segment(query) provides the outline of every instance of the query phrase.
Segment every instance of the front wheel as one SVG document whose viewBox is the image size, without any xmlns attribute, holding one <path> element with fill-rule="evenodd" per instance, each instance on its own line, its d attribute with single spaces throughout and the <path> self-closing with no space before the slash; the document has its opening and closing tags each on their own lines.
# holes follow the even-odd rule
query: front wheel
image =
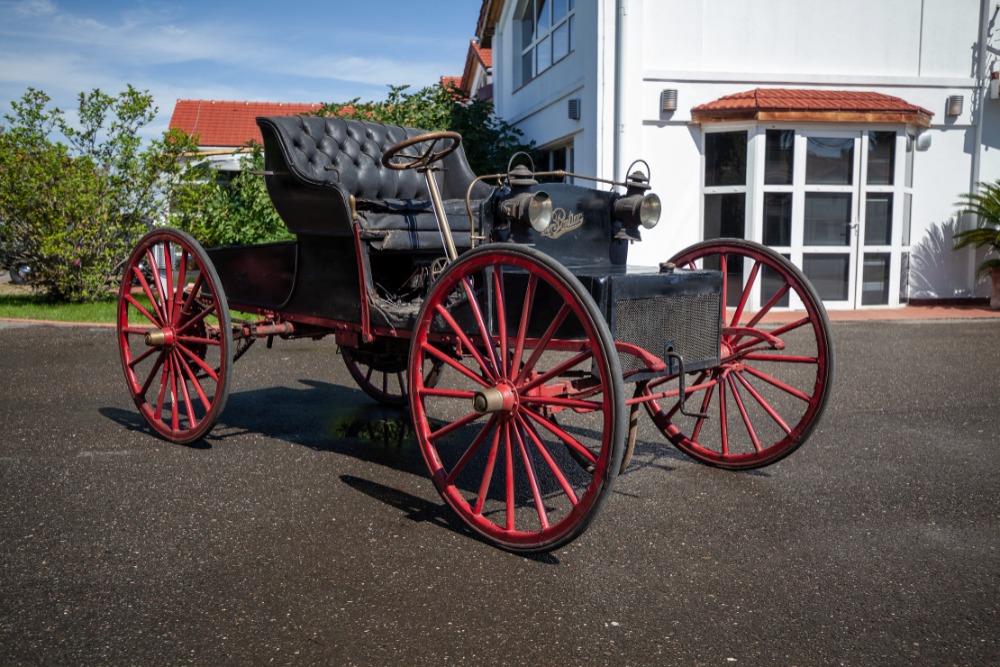
<svg viewBox="0 0 1000 667">
<path fill-rule="evenodd" d="M 233 358 L 231 322 L 226 298 L 216 270 L 201 245 L 186 233 L 171 229 L 159 229 L 144 235 L 126 263 L 118 299 L 117 337 L 128 390 L 144 419 L 162 437 L 174 443 L 190 443 L 204 436 L 218 419 L 227 399 Z"/>
<path fill-rule="evenodd" d="M 789 455 L 804 442 L 822 417 L 832 386 L 834 371 L 834 346 L 825 307 L 806 277 L 789 260 L 760 244 L 739 239 L 723 239 L 701 242 L 677 254 L 671 261 L 679 267 L 717 269 L 723 272 L 722 325 L 720 365 L 687 376 L 685 402 L 687 415 L 682 412 L 677 378 L 666 378 L 648 383 L 642 393 L 657 400 L 644 403 L 655 424 L 675 446 L 701 463 L 729 469 L 760 468 Z"/>
<path fill-rule="evenodd" d="M 558 548 L 583 533 L 609 496 L 621 464 L 626 426 L 621 368 L 608 327 L 589 294 L 572 274 L 551 258 L 526 247 L 493 244 L 464 254 L 441 275 L 422 306 L 412 339 L 409 368 L 411 410 L 420 447 L 438 492 L 472 530 L 496 546 L 516 552 L 537 552 Z"/>
</svg>

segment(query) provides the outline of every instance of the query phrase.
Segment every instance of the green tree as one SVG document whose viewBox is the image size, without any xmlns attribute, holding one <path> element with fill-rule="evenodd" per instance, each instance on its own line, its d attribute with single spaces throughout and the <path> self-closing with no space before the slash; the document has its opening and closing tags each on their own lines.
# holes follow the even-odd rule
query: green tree
<svg viewBox="0 0 1000 667">
<path fill-rule="evenodd" d="M 0 125 L 0 244 L 17 250 L 30 264 L 36 285 L 56 301 L 90 301 L 108 297 L 108 281 L 159 212 L 166 192 L 187 177 L 177 158 L 195 146 L 183 133 L 170 132 L 144 145 L 140 133 L 157 114 L 151 96 L 130 86 L 113 98 L 97 89 L 79 95 L 75 123 L 71 123 L 59 108 L 50 108 L 50 98 L 42 91 L 29 88 Z"/>
<path fill-rule="evenodd" d="M 246 155 L 240 172 L 228 183 L 216 178 L 216 172 L 208 167 L 205 162 L 187 165 L 188 180 L 176 186 L 171 193 L 169 213 L 170 224 L 189 232 L 203 244 L 210 247 L 214 246 L 259 243 L 293 239 L 271 202 L 263 178 L 258 174 L 265 167 L 262 147 L 254 141 L 243 147 Z"/>
<path fill-rule="evenodd" d="M 496 116 L 492 102 L 468 98 L 456 86 L 439 83 L 413 92 L 407 92 L 409 86 L 390 86 L 387 98 L 383 101 L 360 102 L 359 97 L 344 103 L 327 103 L 316 113 L 323 115 L 378 121 L 389 124 L 419 128 L 431 131 L 451 130 L 463 135 L 463 146 L 470 166 L 475 174 L 505 173 L 509 157 L 518 151 L 534 152 L 534 143 L 524 143 L 522 132 Z"/>
</svg>

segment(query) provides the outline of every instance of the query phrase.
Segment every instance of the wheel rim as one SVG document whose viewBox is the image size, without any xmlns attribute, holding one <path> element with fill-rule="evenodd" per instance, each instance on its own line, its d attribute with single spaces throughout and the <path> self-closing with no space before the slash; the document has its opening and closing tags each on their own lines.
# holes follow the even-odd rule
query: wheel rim
<svg viewBox="0 0 1000 667">
<path fill-rule="evenodd" d="M 787 259 L 758 244 L 737 240 L 704 242 L 686 250 L 671 260 L 680 267 L 722 269 L 724 278 L 723 327 L 719 366 L 687 375 L 686 411 L 706 414 L 707 417 L 683 415 L 678 401 L 679 387 L 675 377 L 649 382 L 643 394 L 661 396 L 661 400 L 645 403 L 655 424 L 675 446 L 701 462 L 727 468 L 756 468 L 776 462 L 800 446 L 818 422 L 825 407 L 833 379 L 833 347 L 825 308 L 804 276 Z M 781 317 L 782 322 L 770 323 L 783 306 L 797 301 L 806 310 L 798 316 Z M 760 289 L 760 309 L 750 311 L 751 292 Z"/>
<path fill-rule="evenodd" d="M 579 283 L 552 259 L 520 249 L 500 251 L 488 248 L 468 253 L 442 275 L 425 302 L 414 335 L 410 360 L 411 404 L 418 440 L 434 481 L 443 498 L 471 528 L 497 546 L 516 551 L 539 551 L 560 547 L 583 532 L 606 498 L 620 466 L 624 436 L 622 376 L 607 327 Z M 431 387 L 426 379 L 440 365 Z M 507 335 L 484 335 L 489 330 Z"/>
<path fill-rule="evenodd" d="M 408 401 L 406 360 L 370 358 L 349 348 L 342 348 L 341 353 L 348 371 L 359 387 L 369 396 L 386 405 L 399 406 L 405 405 Z"/>
<path fill-rule="evenodd" d="M 203 437 L 215 423 L 226 402 L 232 356 L 229 312 L 218 276 L 202 247 L 188 235 L 174 230 L 159 230 L 145 236 L 127 261 L 119 294 L 117 336 L 128 389 L 141 414 L 155 431 L 172 442 L 187 443 Z"/>
</svg>

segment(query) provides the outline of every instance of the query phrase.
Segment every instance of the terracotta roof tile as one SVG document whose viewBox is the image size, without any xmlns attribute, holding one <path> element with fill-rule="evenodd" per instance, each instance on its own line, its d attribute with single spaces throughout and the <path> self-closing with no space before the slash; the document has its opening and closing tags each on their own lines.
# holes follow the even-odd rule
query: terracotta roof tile
<svg viewBox="0 0 1000 667">
<path fill-rule="evenodd" d="M 193 135 L 199 135 L 198 144 L 203 147 L 240 147 L 252 139 L 262 144 L 262 137 L 256 124 L 256 117 L 263 116 L 294 115 L 312 113 L 320 108 L 321 104 L 194 100 L 177 100 L 169 126 L 179 128 Z"/>
<path fill-rule="evenodd" d="M 488 48 L 481 48 L 473 39 L 471 46 L 484 68 L 488 68 L 492 67 L 492 49 Z"/>
<path fill-rule="evenodd" d="M 739 115 L 766 112 L 807 112 L 830 113 L 842 112 L 860 114 L 882 113 L 926 117 L 928 122 L 933 113 L 921 107 L 911 104 L 900 98 L 875 92 L 860 91 L 782 89 L 759 88 L 725 96 L 717 100 L 692 108 L 692 115 L 716 113 Z"/>
<path fill-rule="evenodd" d="M 444 86 L 452 85 L 457 88 L 461 88 L 462 84 L 462 76 L 441 76 L 441 84 Z"/>
</svg>

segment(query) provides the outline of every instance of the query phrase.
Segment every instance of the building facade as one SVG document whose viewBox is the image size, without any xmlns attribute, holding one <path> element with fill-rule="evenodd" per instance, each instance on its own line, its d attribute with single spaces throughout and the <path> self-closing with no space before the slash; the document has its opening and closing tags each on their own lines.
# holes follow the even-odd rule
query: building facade
<svg viewBox="0 0 1000 667">
<path fill-rule="evenodd" d="M 739 236 L 765 243 L 789 257 L 810 278 L 830 308 L 893 307 L 914 299 L 961 299 L 986 295 L 989 287 L 976 281 L 974 251 L 952 251 L 951 235 L 969 221 L 959 220 L 955 201 L 979 182 L 1000 179 L 1000 105 L 993 28 L 998 6 L 985 0 L 845 0 L 835 3 L 800 0 L 485 0 L 478 28 L 479 44 L 492 49 L 493 98 L 498 114 L 543 148 L 547 166 L 621 180 L 635 158 L 648 161 L 653 187 L 665 204 L 660 224 L 630 249 L 630 263 L 654 264 L 698 240 L 720 236 Z"/>
</svg>

